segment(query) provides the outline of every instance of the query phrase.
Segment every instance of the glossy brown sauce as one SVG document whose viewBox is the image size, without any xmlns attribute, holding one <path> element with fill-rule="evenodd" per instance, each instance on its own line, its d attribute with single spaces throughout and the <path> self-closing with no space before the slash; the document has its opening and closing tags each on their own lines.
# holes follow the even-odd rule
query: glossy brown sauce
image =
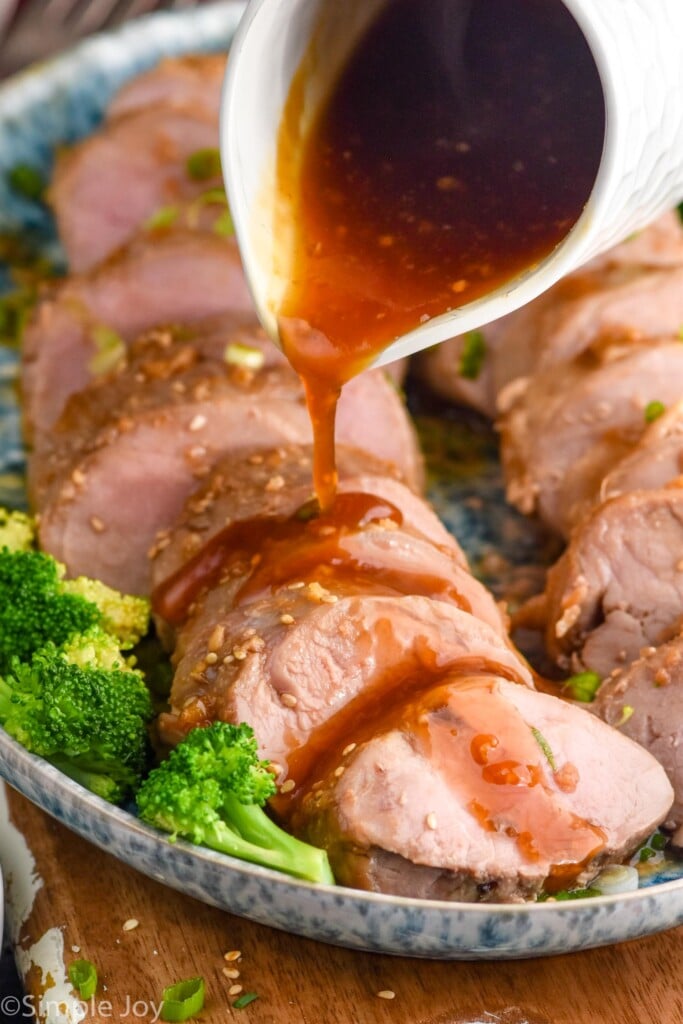
<svg viewBox="0 0 683 1024">
<path fill-rule="evenodd" d="M 305 505 L 291 516 L 262 516 L 231 523 L 220 531 L 174 574 L 155 590 L 152 600 L 154 611 L 174 626 L 182 625 L 200 595 L 221 581 L 235 568 L 245 577 L 235 596 L 235 605 L 294 581 L 313 582 L 336 587 L 340 585 L 368 593 L 416 594 L 449 600 L 465 611 L 471 611 L 471 604 L 456 588 L 449 577 L 395 569 L 372 560 L 372 552 L 362 561 L 354 557 L 345 546 L 344 539 L 374 525 L 387 530 L 403 526 L 402 512 L 391 503 L 373 495 L 342 491 L 328 510 L 321 513 L 315 501 Z"/>
<path fill-rule="evenodd" d="M 512 840 L 527 863 L 547 862 L 550 866 L 545 888 L 550 892 L 566 887 L 576 880 L 585 866 L 605 848 L 606 837 L 604 830 L 568 810 L 557 794 L 566 787 L 555 776 L 567 768 L 576 776 L 574 765 L 559 765 L 553 772 L 534 737 L 531 727 L 497 691 L 497 682 L 491 675 L 502 676 L 500 666 L 473 666 L 465 658 L 447 673 L 442 669 L 427 682 L 422 671 L 420 685 L 397 690 L 372 714 L 357 715 L 343 737 L 343 742 L 360 744 L 373 737 L 399 728 L 453 791 L 455 802 L 464 806 L 486 832 L 503 834 Z M 345 760 L 339 742 L 323 764 L 329 776 Z M 316 799 L 315 788 L 303 798 L 302 808 Z M 295 824 L 299 811 L 295 804 L 293 808 Z M 325 779 L 318 762 L 316 774 Z"/>
<path fill-rule="evenodd" d="M 340 387 L 392 341 L 428 319 L 473 301 L 545 258 L 566 235 L 583 210 L 598 169 L 604 133 L 604 104 L 598 74 L 584 37 L 560 0 L 390 0 L 355 50 L 305 139 L 298 138 L 307 61 L 293 84 L 283 117 L 278 154 L 279 193 L 290 198 L 295 237 L 289 286 L 279 311 L 281 340 L 287 356 L 304 380 L 316 437 L 315 488 L 324 508 L 334 494 L 334 408 Z M 470 7 L 465 23 L 458 13 Z"/>
</svg>

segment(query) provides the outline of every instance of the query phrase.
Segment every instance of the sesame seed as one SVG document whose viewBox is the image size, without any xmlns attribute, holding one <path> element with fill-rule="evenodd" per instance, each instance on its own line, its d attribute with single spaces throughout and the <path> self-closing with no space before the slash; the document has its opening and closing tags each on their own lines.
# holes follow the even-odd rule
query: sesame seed
<svg viewBox="0 0 683 1024">
<path fill-rule="evenodd" d="M 224 626 L 219 624 L 215 627 L 210 636 L 208 642 L 208 649 L 210 652 L 214 652 L 218 651 L 224 642 L 225 638 L 225 630 Z"/>
<path fill-rule="evenodd" d="M 123 931 L 127 932 L 135 929 L 139 926 L 139 922 L 136 918 L 131 918 L 126 921 L 123 925 Z"/>
<path fill-rule="evenodd" d="M 395 997 L 395 992 L 391 990 L 382 990 L 377 992 L 377 996 L 382 999 L 387 1000 L 393 1000 Z"/>
<path fill-rule="evenodd" d="M 294 790 L 296 784 L 293 779 L 289 779 L 283 783 L 280 787 L 280 793 L 288 793 Z"/>
<path fill-rule="evenodd" d="M 326 593 L 321 599 L 322 603 L 329 604 L 333 604 L 337 603 L 338 599 L 337 595 Z"/>
<path fill-rule="evenodd" d="M 306 584 L 304 581 L 299 581 L 288 584 L 287 590 L 296 590 L 304 588 Z"/>
<path fill-rule="evenodd" d="M 431 811 L 426 818 L 426 824 L 428 829 L 433 830 L 437 828 L 438 823 L 436 815 Z"/>
<path fill-rule="evenodd" d="M 344 766 L 340 766 L 335 769 L 334 774 L 335 778 L 339 778 L 343 775 L 345 771 L 345 767 Z"/>
<path fill-rule="evenodd" d="M 347 756 L 355 750 L 357 745 L 354 741 L 345 747 L 343 751 L 343 756 Z"/>
<path fill-rule="evenodd" d="M 242 954 L 240 950 L 232 950 L 224 954 L 224 959 L 228 962 L 233 962 L 238 960 L 241 958 Z"/>
<path fill-rule="evenodd" d="M 291 614 L 285 613 L 281 615 L 279 620 L 281 624 L 286 625 L 292 625 L 295 621 L 294 617 Z"/>
<path fill-rule="evenodd" d="M 298 703 L 296 696 L 290 693 L 285 692 L 280 694 L 281 703 L 287 707 L 292 708 L 296 707 Z"/>
<path fill-rule="evenodd" d="M 210 665 L 215 664 L 218 660 L 218 655 L 214 652 L 209 652 L 205 657 L 206 664 Z"/>
<path fill-rule="evenodd" d="M 197 414 L 192 420 L 189 425 L 189 431 L 195 432 L 202 429 L 207 423 L 207 417 L 202 414 Z"/>
<path fill-rule="evenodd" d="M 100 518 L 96 516 L 92 516 L 90 519 L 90 523 L 91 527 L 96 533 L 100 533 L 104 532 L 105 528 L 105 524 Z"/>
<path fill-rule="evenodd" d="M 234 647 L 232 653 L 235 659 L 239 661 L 244 661 L 247 657 L 247 651 L 240 647 Z"/>
<path fill-rule="evenodd" d="M 82 486 L 86 480 L 86 476 L 84 472 L 77 468 L 72 471 L 71 478 L 72 482 L 78 486 Z"/>
<path fill-rule="evenodd" d="M 229 664 L 234 662 L 236 657 L 232 654 L 227 654 L 223 659 L 223 664 Z"/>
<path fill-rule="evenodd" d="M 237 995 L 242 992 L 243 988 L 242 984 L 234 984 L 229 987 L 228 993 L 231 997 Z"/>
<path fill-rule="evenodd" d="M 71 950 L 75 955 L 81 951 L 81 947 L 77 945 L 72 945 Z"/>
<path fill-rule="evenodd" d="M 270 762 L 267 766 L 268 771 L 275 776 L 277 776 L 281 774 L 283 770 L 282 766 L 276 762 Z"/>
<path fill-rule="evenodd" d="M 271 492 L 279 490 L 284 487 L 285 483 L 284 477 L 281 475 L 276 475 L 271 477 L 265 486 L 265 492 Z"/>
<path fill-rule="evenodd" d="M 240 971 L 236 968 L 224 967 L 222 970 L 223 975 L 228 978 L 234 980 L 240 976 Z"/>
</svg>

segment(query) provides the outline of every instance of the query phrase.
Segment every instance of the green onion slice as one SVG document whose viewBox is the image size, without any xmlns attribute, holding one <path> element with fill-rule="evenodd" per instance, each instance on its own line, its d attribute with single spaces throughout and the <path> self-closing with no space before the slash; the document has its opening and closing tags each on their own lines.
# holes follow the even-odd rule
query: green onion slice
<svg viewBox="0 0 683 1024">
<path fill-rule="evenodd" d="M 205 1000 L 205 983 L 203 977 L 195 977 L 178 983 L 163 990 L 163 1000 L 160 1014 L 161 1020 L 168 1022 L 183 1022 L 193 1017 L 203 1009 Z"/>
<path fill-rule="evenodd" d="M 80 997 L 84 1000 L 90 999 L 96 991 L 98 980 L 97 970 L 93 963 L 84 959 L 80 959 L 71 963 L 68 970 L 68 974 L 69 980 L 73 986 L 79 993 Z"/>
<path fill-rule="evenodd" d="M 244 1008 L 254 1001 L 259 998 L 258 993 L 250 992 L 238 997 L 232 1004 L 234 1008 L 240 1009 Z"/>
<path fill-rule="evenodd" d="M 591 671 L 588 671 L 571 676 L 567 679 L 563 685 L 563 690 L 568 692 L 570 697 L 578 702 L 591 703 L 594 699 L 602 681 L 601 677 L 598 673 Z"/>
<path fill-rule="evenodd" d="M 481 373 L 486 355 L 486 345 L 483 333 L 478 330 L 472 330 L 465 335 L 459 366 L 459 376 L 469 380 L 476 380 Z"/>
<path fill-rule="evenodd" d="M 187 172 L 190 178 L 196 181 L 202 181 L 221 176 L 221 166 L 220 153 L 217 148 L 205 148 L 197 151 L 188 157 L 186 165 Z"/>
</svg>

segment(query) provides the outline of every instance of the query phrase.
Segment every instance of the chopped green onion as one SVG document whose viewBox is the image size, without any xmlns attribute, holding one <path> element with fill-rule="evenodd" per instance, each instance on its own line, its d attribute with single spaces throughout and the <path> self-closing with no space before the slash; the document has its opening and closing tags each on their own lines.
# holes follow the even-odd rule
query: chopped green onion
<svg viewBox="0 0 683 1024">
<path fill-rule="evenodd" d="M 263 367 L 265 359 L 264 353 L 260 349 L 239 343 L 234 342 L 228 344 L 225 349 L 224 356 L 225 362 L 231 365 L 246 369 L 255 370 L 259 370 Z"/>
<path fill-rule="evenodd" d="M 92 329 L 91 338 L 97 350 L 88 363 L 88 369 L 93 376 L 100 376 L 112 370 L 125 358 L 126 350 L 125 342 L 117 332 L 107 326 L 101 325 Z"/>
<path fill-rule="evenodd" d="M 234 1008 L 240 1009 L 244 1008 L 254 1001 L 259 998 L 258 993 L 250 992 L 238 997 L 232 1004 Z"/>
<path fill-rule="evenodd" d="M 312 497 L 303 504 L 294 514 L 294 518 L 300 522 L 309 522 L 316 518 L 320 515 L 320 506 L 317 498 Z"/>
<path fill-rule="evenodd" d="M 193 206 L 217 205 L 227 207 L 228 203 L 227 196 L 224 188 L 212 188 L 203 193 L 193 202 Z"/>
<path fill-rule="evenodd" d="M 486 354 L 486 346 L 483 334 L 480 330 L 472 330 L 465 335 L 463 348 L 460 359 L 459 370 L 459 376 L 471 380 L 477 379 L 481 372 Z"/>
<path fill-rule="evenodd" d="M 643 846 L 640 851 L 638 859 L 640 863 L 645 863 L 653 858 L 657 855 L 655 850 L 647 846 Z"/>
<path fill-rule="evenodd" d="M 202 181 L 221 176 L 221 166 L 220 153 L 217 148 L 205 148 L 195 152 L 188 157 L 186 167 L 189 177 L 196 181 Z"/>
<path fill-rule="evenodd" d="M 598 673 L 591 671 L 587 671 L 572 676 L 567 679 L 563 686 L 563 690 L 568 692 L 572 699 L 585 703 L 589 703 L 593 701 L 602 681 L 601 677 Z"/>
<path fill-rule="evenodd" d="M 667 837 L 660 832 L 656 832 L 652 837 L 650 843 L 651 847 L 656 851 L 660 851 L 664 850 L 667 844 Z"/>
<path fill-rule="evenodd" d="M 177 221 L 180 211 L 178 206 L 171 205 L 161 207 L 146 220 L 144 225 L 145 229 L 150 230 L 162 229 L 172 226 Z"/>
<path fill-rule="evenodd" d="M 666 412 L 666 406 L 661 401 L 653 400 L 646 405 L 644 412 L 644 416 L 646 423 L 652 423 L 660 417 Z"/>
<path fill-rule="evenodd" d="M 18 164 L 8 172 L 7 179 L 9 186 L 17 193 L 25 198 L 35 201 L 41 200 L 45 189 L 45 183 L 42 174 L 35 168 L 28 165 Z"/>
<path fill-rule="evenodd" d="M 677 208 L 679 216 L 682 222 L 683 220 L 683 203 L 680 203 Z"/>
<path fill-rule="evenodd" d="M 227 238 L 232 237 L 235 233 L 235 228 L 231 213 L 229 209 L 225 209 L 219 216 L 214 223 L 213 228 L 213 232 L 221 237 Z"/>
<path fill-rule="evenodd" d="M 615 728 L 619 728 L 625 724 L 631 718 L 634 713 L 634 708 L 629 705 L 624 705 L 622 709 L 622 713 L 620 718 L 617 722 L 613 723 Z"/>
<path fill-rule="evenodd" d="M 81 959 L 73 962 L 69 967 L 68 972 L 69 981 L 79 993 L 81 999 L 86 1000 L 90 999 L 96 991 L 98 980 L 97 970 L 93 963 L 85 959 Z"/>
<path fill-rule="evenodd" d="M 532 727 L 531 730 L 533 736 L 549 764 L 554 773 L 557 769 L 557 765 L 551 748 L 546 739 L 538 729 Z"/>
<path fill-rule="evenodd" d="M 205 998 L 205 983 L 203 978 L 195 977 L 178 983 L 163 990 L 163 999 L 160 1014 L 161 1020 L 168 1022 L 183 1022 L 200 1013 L 204 1006 Z"/>
<path fill-rule="evenodd" d="M 588 886 L 588 888 L 569 890 L 561 890 L 553 894 L 544 893 L 538 896 L 537 902 L 558 901 L 560 902 L 595 897 L 602 894 L 596 889 Z"/>
</svg>

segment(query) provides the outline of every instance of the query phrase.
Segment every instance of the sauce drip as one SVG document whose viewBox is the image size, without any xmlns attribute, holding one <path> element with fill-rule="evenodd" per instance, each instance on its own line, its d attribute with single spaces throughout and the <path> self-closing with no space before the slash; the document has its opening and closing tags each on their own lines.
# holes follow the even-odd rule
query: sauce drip
<svg viewBox="0 0 683 1024">
<path fill-rule="evenodd" d="M 317 778 L 333 775 L 336 766 L 343 762 L 340 744 L 352 741 L 357 744 L 394 729 L 402 730 L 453 792 L 454 802 L 463 804 L 485 832 L 501 834 L 512 840 L 524 859 L 531 864 L 541 861 L 549 865 L 545 888 L 550 893 L 573 883 L 583 870 L 606 846 L 605 830 L 567 809 L 562 794 L 563 788 L 535 740 L 531 727 L 500 690 L 498 681 L 487 673 L 487 666 L 477 667 L 464 661 L 432 675 L 422 671 L 420 685 L 398 687 L 390 700 L 368 702 L 366 713 L 347 720 L 347 730 L 316 770 Z M 303 797 L 301 807 L 305 815 L 307 802 L 316 800 L 315 789 Z M 290 805 L 295 821 L 299 814 L 297 805 Z M 491 666 L 488 671 L 500 675 L 499 667 Z"/>
<path fill-rule="evenodd" d="M 545 258 L 566 235 L 581 214 L 597 174 L 604 135 L 604 104 L 598 73 L 583 35 L 560 0 L 390 0 L 355 50 L 304 140 L 299 138 L 306 60 L 292 85 L 280 132 L 277 173 L 279 194 L 290 197 L 294 237 L 289 285 L 278 314 L 283 350 L 304 380 L 315 436 L 314 485 L 323 509 L 330 504 L 336 482 L 334 462 L 334 417 L 339 388 L 391 342 L 428 319 L 473 301 Z"/>
<path fill-rule="evenodd" d="M 362 561 L 345 548 L 345 538 L 375 525 L 381 528 L 400 528 L 403 523 L 402 512 L 391 503 L 373 495 L 342 491 L 327 511 L 321 513 L 315 501 L 306 504 L 291 516 L 262 516 L 231 523 L 218 533 L 172 576 L 156 589 L 152 601 L 155 612 L 174 625 L 182 625 L 193 604 L 204 591 L 214 586 L 234 569 L 245 578 L 235 596 L 235 606 L 294 580 L 350 587 L 364 593 L 380 592 L 437 596 L 451 601 L 464 610 L 471 611 L 471 605 L 447 577 L 394 569 L 373 561 L 372 552 Z"/>
</svg>

